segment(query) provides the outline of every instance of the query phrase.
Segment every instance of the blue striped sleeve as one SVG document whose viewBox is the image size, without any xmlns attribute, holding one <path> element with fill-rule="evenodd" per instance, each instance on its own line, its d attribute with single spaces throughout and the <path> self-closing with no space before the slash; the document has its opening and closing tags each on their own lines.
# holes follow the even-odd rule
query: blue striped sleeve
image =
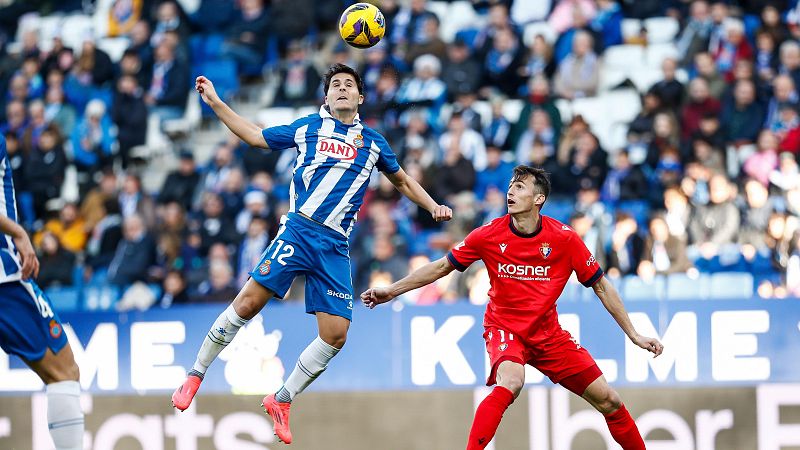
<svg viewBox="0 0 800 450">
<path fill-rule="evenodd" d="M 309 123 L 314 120 L 314 115 L 310 115 L 296 120 L 288 125 L 281 125 L 266 128 L 262 130 L 262 134 L 268 146 L 271 150 L 280 150 L 296 147 L 295 137 L 297 129 Z"/>
<path fill-rule="evenodd" d="M 378 170 L 387 174 L 394 174 L 400 170 L 400 166 L 397 161 L 397 157 L 385 139 L 381 135 L 380 138 L 375 140 L 376 145 L 377 144 L 380 151 L 376 166 Z"/>
</svg>

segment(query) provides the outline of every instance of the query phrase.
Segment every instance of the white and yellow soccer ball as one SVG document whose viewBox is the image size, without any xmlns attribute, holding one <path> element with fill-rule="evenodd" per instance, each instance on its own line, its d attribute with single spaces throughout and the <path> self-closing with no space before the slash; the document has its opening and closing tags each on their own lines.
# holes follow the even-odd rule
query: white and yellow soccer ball
<svg viewBox="0 0 800 450">
<path fill-rule="evenodd" d="M 383 37 L 385 33 L 385 19 L 381 11 L 374 5 L 367 3 L 356 3 L 346 9 L 343 13 L 339 22 L 339 31 L 342 38 L 347 44 L 360 49 L 365 49 L 376 45 Z"/>
</svg>

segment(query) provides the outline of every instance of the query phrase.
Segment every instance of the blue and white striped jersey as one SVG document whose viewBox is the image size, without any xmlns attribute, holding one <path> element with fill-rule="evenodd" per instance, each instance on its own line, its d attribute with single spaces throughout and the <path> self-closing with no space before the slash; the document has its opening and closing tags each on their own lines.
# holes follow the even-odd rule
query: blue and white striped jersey
<svg viewBox="0 0 800 450">
<path fill-rule="evenodd" d="M 400 168 L 396 157 L 383 136 L 362 124 L 357 114 L 353 125 L 347 125 L 333 118 L 323 105 L 318 113 L 298 119 L 291 124 L 266 128 L 262 132 L 266 142 L 272 150 L 296 148 L 298 153 L 290 187 L 290 212 L 301 213 L 335 230 L 345 236 L 349 235 L 364 197 L 373 168 L 389 174 L 396 173 Z"/>
<path fill-rule="evenodd" d="M 12 169 L 8 159 L 5 138 L 0 134 L 0 187 L 2 187 L 0 195 L 0 214 L 7 217 L 13 221 L 17 221 L 17 212 L 13 182 L 12 177 Z M 8 282 L 21 280 L 21 265 L 17 250 L 11 237 L 4 234 L 0 234 L 0 283 L 4 283 Z"/>
</svg>

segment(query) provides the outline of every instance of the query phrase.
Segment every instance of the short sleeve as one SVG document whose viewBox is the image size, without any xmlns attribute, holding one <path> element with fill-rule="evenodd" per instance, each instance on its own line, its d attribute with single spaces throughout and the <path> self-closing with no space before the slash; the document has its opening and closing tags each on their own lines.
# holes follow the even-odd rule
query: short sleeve
<svg viewBox="0 0 800 450">
<path fill-rule="evenodd" d="M 592 287 L 604 274 L 597 261 L 577 234 L 573 233 L 570 239 L 570 249 L 572 269 L 576 272 L 578 280 L 586 287 Z"/>
<path fill-rule="evenodd" d="M 394 174 L 400 170 L 400 166 L 397 161 L 397 157 L 385 139 L 381 139 L 380 141 L 376 141 L 380 151 L 376 165 L 379 171 L 389 174 Z"/>
<path fill-rule="evenodd" d="M 480 247 L 482 240 L 479 231 L 484 227 L 481 227 L 471 232 L 463 241 L 458 244 L 448 253 L 447 258 L 451 265 L 457 270 L 462 272 L 468 268 L 471 264 L 481 258 L 480 253 Z"/>
<path fill-rule="evenodd" d="M 305 117 L 294 121 L 294 122 L 288 125 L 284 125 L 269 127 L 262 130 L 262 134 L 269 148 L 273 150 L 281 150 L 294 147 L 297 145 L 295 141 L 295 136 L 298 129 L 309 122 L 309 117 Z"/>
</svg>

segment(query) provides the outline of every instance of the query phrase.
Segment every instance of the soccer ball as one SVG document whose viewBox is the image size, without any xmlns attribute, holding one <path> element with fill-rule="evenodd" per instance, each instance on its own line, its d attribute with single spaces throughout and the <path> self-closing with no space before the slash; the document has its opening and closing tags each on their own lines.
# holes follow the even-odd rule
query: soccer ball
<svg viewBox="0 0 800 450">
<path fill-rule="evenodd" d="M 385 31 L 385 20 L 383 15 L 379 9 L 374 5 L 366 3 L 358 3 L 351 6 L 344 11 L 339 22 L 339 29 L 342 39 L 351 46 L 362 49 L 371 47 L 378 43 L 384 35 Z"/>
</svg>

